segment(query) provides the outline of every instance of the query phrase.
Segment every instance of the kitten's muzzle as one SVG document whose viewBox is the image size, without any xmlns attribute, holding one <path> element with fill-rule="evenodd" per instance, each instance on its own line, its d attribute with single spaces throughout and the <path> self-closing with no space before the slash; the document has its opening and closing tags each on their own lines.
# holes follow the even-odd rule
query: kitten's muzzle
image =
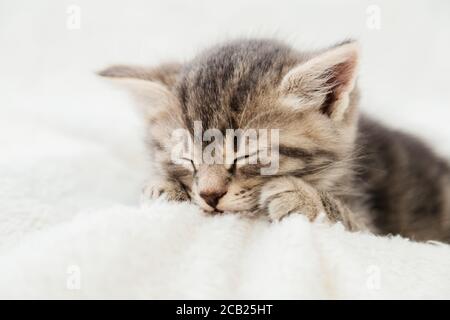
<svg viewBox="0 0 450 320">
<path fill-rule="evenodd" d="M 222 192 L 223 191 L 217 192 L 219 191 L 216 191 L 212 192 L 200 192 L 200 197 L 210 206 L 215 209 L 219 201 L 227 192 L 228 191 Z"/>
</svg>

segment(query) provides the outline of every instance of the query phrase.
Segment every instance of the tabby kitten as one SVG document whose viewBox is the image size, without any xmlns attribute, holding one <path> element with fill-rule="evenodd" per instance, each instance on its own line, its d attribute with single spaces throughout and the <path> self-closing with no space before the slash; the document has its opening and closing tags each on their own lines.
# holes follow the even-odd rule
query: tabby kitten
<svg viewBox="0 0 450 320">
<path fill-rule="evenodd" d="M 208 212 L 244 212 L 267 216 L 272 220 L 279 220 L 291 213 L 298 212 L 313 220 L 322 212 L 331 221 L 340 221 L 350 230 L 368 229 L 378 234 L 399 234 L 418 240 L 432 240 L 450 241 L 450 172 L 447 163 L 433 154 L 428 147 L 411 136 L 388 129 L 358 112 L 358 91 L 355 85 L 359 56 L 357 43 L 348 41 L 324 50 L 312 52 L 301 52 L 275 40 L 240 40 L 222 44 L 207 50 L 185 64 L 165 64 L 152 68 L 128 66 L 113 66 L 99 73 L 130 89 L 136 99 L 148 124 L 148 143 L 156 175 L 145 191 L 147 196 L 154 198 L 164 193 L 169 200 L 192 201 Z M 272 175 L 261 175 L 258 164 L 242 163 L 238 161 L 222 164 L 205 164 L 186 157 L 182 163 L 174 163 L 170 157 L 173 146 L 172 132 L 183 127 L 193 136 L 195 121 L 201 121 L 204 130 L 214 128 L 224 132 L 228 129 L 279 129 L 278 153 L 279 157 L 278 171 Z"/>
</svg>

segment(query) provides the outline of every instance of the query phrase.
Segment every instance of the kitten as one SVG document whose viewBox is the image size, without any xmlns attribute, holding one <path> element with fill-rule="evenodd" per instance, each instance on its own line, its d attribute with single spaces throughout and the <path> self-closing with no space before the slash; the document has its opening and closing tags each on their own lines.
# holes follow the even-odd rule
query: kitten
<svg viewBox="0 0 450 320">
<path fill-rule="evenodd" d="M 323 211 L 330 221 L 341 221 L 350 231 L 367 229 L 380 234 L 398 234 L 418 240 L 450 241 L 450 172 L 447 163 L 433 154 L 428 147 L 413 137 L 387 128 L 358 112 L 358 92 L 356 81 L 359 56 L 357 43 L 348 41 L 317 52 L 301 52 L 275 40 L 239 40 L 219 45 L 207 50 L 185 64 L 165 64 L 152 68 L 128 66 L 113 66 L 99 73 L 128 88 L 136 98 L 148 124 L 148 143 L 158 177 L 144 190 L 149 197 L 157 197 L 164 193 L 169 200 L 192 201 L 208 212 L 251 212 L 267 216 L 272 220 L 279 220 L 293 212 L 304 214 L 312 221 Z M 228 129 L 279 129 L 278 152 L 279 156 L 278 171 L 271 175 L 261 175 L 259 164 L 242 163 L 236 159 L 232 163 L 216 164 L 199 163 L 189 157 L 180 163 L 173 163 L 171 153 L 174 148 L 172 134 L 177 128 L 184 128 L 193 136 L 195 121 L 201 121 L 204 130 L 214 128 L 224 132 Z M 244 153 L 244 158 L 252 156 Z"/>
</svg>

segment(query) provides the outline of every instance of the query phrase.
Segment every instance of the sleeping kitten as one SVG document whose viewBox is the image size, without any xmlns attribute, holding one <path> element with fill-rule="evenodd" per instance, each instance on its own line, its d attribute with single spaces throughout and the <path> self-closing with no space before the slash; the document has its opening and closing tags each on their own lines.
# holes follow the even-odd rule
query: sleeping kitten
<svg viewBox="0 0 450 320">
<path fill-rule="evenodd" d="M 252 212 L 259 215 L 266 215 L 272 220 L 279 220 L 291 213 L 298 212 L 313 220 L 323 211 L 330 221 L 340 221 L 350 230 L 368 229 L 379 234 L 399 234 L 418 240 L 432 240 L 450 241 L 450 172 L 447 163 L 433 154 L 428 147 L 411 136 L 388 129 L 358 112 L 358 91 L 355 85 L 358 65 L 358 45 L 354 42 L 346 42 L 318 52 L 300 52 L 274 40 L 241 40 L 227 43 L 211 48 L 185 64 L 165 64 L 152 68 L 125 66 L 113 66 L 99 73 L 127 87 L 135 96 L 148 124 L 148 143 L 158 177 L 153 177 L 152 184 L 145 189 L 146 195 L 154 198 L 164 193 L 169 200 L 192 201 L 208 212 Z M 243 163 L 236 158 L 230 163 L 216 164 L 202 163 L 188 157 L 178 164 L 171 160 L 171 153 L 174 148 L 172 134 L 176 129 L 185 128 L 193 137 L 195 121 L 201 121 L 203 130 L 215 128 L 224 134 L 227 129 L 279 129 L 277 145 L 279 158 L 277 173 L 269 175 L 261 175 L 260 164 Z M 252 157 L 244 151 L 243 158 Z"/>
</svg>

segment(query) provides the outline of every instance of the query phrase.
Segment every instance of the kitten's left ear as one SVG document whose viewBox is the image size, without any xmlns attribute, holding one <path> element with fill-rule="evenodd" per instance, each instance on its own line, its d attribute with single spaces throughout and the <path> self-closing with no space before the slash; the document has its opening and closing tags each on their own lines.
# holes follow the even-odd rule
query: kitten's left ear
<svg viewBox="0 0 450 320">
<path fill-rule="evenodd" d="M 181 65 L 176 63 L 165 63 L 155 67 L 144 67 L 128 65 L 114 65 L 103 70 L 97 73 L 98 75 L 109 78 L 116 79 L 135 79 L 147 81 L 153 81 L 170 88 L 174 85 L 177 76 L 181 68 Z"/>
<path fill-rule="evenodd" d="M 329 116 L 332 120 L 339 121 L 344 119 L 350 103 L 350 95 L 354 88 L 356 79 L 359 53 L 359 45 L 355 42 L 347 42 L 326 51 L 295 67 L 286 74 L 281 83 L 281 91 L 284 96 L 284 102 L 290 107 L 298 111 L 316 109 Z"/>
<path fill-rule="evenodd" d="M 156 67 L 149 68 L 145 67 L 122 65 L 118 65 L 112 66 L 99 72 L 98 75 L 107 78 L 119 86 L 129 91 L 136 100 L 141 111 L 144 115 L 149 116 L 163 110 L 167 111 L 174 108 L 178 102 L 171 90 L 175 83 L 181 67 L 179 64 L 163 64 Z"/>
</svg>

